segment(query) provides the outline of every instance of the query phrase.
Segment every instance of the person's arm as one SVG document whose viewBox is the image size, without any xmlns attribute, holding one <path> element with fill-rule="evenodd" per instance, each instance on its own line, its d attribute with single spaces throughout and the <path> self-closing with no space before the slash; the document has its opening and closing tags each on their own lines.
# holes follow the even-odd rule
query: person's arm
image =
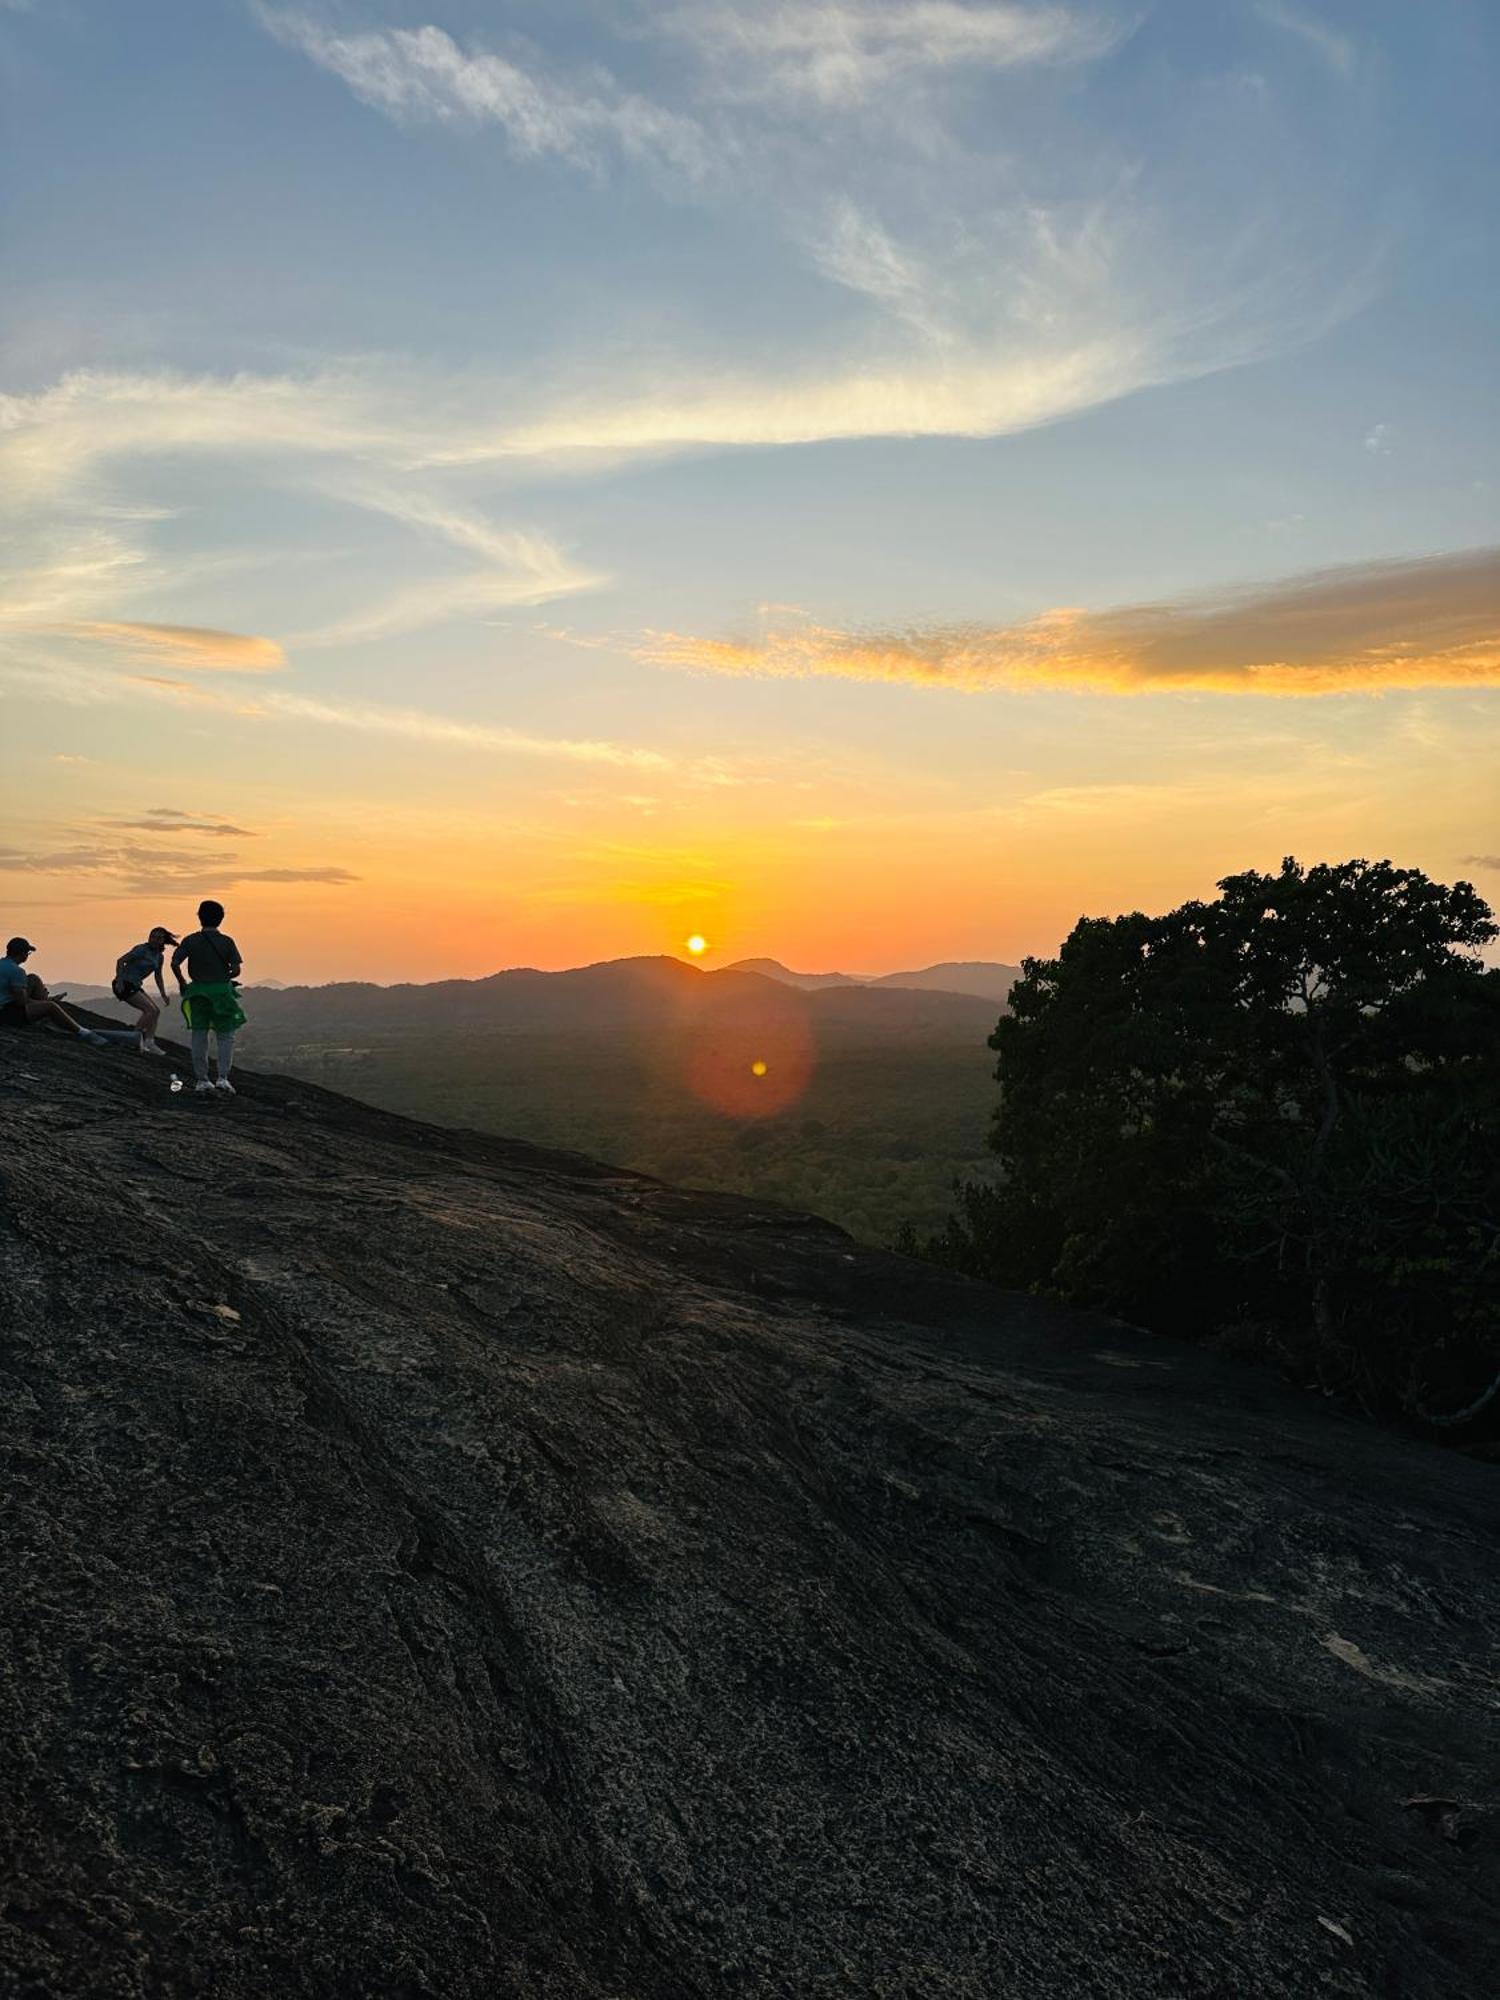
<svg viewBox="0 0 1500 2000">
<path fill-rule="evenodd" d="M 163 1004 L 167 1003 L 167 997 L 163 976 L 162 962 L 158 960 L 154 975 Z"/>
<path fill-rule="evenodd" d="M 171 960 L 171 970 L 176 978 L 180 990 L 184 990 L 187 983 L 184 979 L 181 970 L 181 966 L 187 952 L 187 946 L 185 942 L 178 945 L 174 951 Z"/>
<path fill-rule="evenodd" d="M 223 940 L 229 977 L 233 981 L 240 977 L 242 970 L 242 962 L 237 947 L 232 939 L 227 937 Z"/>
</svg>

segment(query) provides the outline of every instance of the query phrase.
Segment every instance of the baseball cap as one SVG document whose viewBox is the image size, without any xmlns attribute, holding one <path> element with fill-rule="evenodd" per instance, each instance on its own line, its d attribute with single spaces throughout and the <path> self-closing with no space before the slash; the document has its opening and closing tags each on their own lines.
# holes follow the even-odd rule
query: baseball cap
<svg viewBox="0 0 1500 2000">
<path fill-rule="evenodd" d="M 7 941 L 6 952 L 8 956 L 13 956 L 19 951 L 32 951 L 38 948 L 35 944 L 23 937 L 13 937 Z"/>
</svg>

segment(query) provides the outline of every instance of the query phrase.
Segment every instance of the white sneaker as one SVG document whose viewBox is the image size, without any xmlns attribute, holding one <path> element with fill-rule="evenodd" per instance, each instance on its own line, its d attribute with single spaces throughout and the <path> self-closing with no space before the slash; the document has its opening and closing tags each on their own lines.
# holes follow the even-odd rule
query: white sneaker
<svg viewBox="0 0 1500 2000">
<path fill-rule="evenodd" d="M 203 1080 L 196 1083 L 195 1092 L 199 1095 L 215 1095 L 216 1087 L 212 1081 Z"/>
<path fill-rule="evenodd" d="M 141 1053 L 159 1057 L 165 1056 L 166 1052 L 154 1038 L 143 1038 L 141 1046 Z"/>
<path fill-rule="evenodd" d="M 217 1092 L 228 1095 L 236 1094 L 234 1087 L 227 1078 L 219 1078 L 214 1086 Z"/>
</svg>

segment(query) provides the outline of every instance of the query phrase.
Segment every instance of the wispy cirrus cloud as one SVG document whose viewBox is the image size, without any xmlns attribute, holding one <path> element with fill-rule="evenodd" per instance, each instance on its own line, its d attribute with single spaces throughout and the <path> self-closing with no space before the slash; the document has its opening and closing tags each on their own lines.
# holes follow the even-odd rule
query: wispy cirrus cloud
<svg viewBox="0 0 1500 2000">
<path fill-rule="evenodd" d="M 553 737 L 481 721 L 418 710 L 324 699 L 271 687 L 231 692 L 222 685 L 153 674 L 122 675 L 79 669 L 41 652 L 25 658 L 15 651 L 0 660 L 0 684 L 35 698 L 81 707 L 156 700 L 233 719 L 247 726 L 278 723 L 309 724 L 355 733 L 535 760 L 659 772 L 673 769 L 673 760 L 654 748 L 586 738 Z"/>
<path fill-rule="evenodd" d="M 277 686 L 230 692 L 223 684 L 144 674 L 126 676 L 82 670 L 41 653 L 29 658 L 0 656 L 0 687 L 74 707 L 153 701 L 213 715 L 234 726 L 305 726 L 525 761 L 581 767 L 602 777 L 611 772 L 638 773 L 648 782 L 670 776 L 676 786 L 700 793 L 783 785 L 792 753 L 780 752 L 770 762 L 700 753 L 687 765 L 655 747 L 603 739 L 552 736 L 472 718 L 304 695 Z M 195 830 L 192 817 L 177 818 L 172 809 L 150 808 L 139 829 L 165 834 Z M 205 820 L 198 830 L 253 838 L 251 830 Z M 792 780 L 803 789 L 813 790 L 816 779 L 811 775 Z M 826 760 L 819 760 L 818 773 L 826 774 Z"/>
<path fill-rule="evenodd" d="M 56 850 L 26 850 L 14 848 L 0 848 L 0 870 L 44 873 L 91 872 L 109 865 L 117 856 L 117 850 L 76 845 Z"/>
<path fill-rule="evenodd" d="M 1207 221 L 1173 175 L 1152 176 L 1091 124 L 1035 165 L 1010 125 L 961 117 L 970 81 L 983 74 L 1020 117 L 1043 69 L 1104 56 L 1129 23 L 1121 8 L 997 0 L 795 0 L 622 9 L 619 39 L 671 104 L 626 89 L 595 62 L 586 73 L 527 49 L 464 44 L 440 27 L 351 26 L 310 4 L 258 9 L 275 37 L 387 114 L 410 123 L 491 125 L 516 157 L 651 162 L 694 180 L 695 198 L 752 212 L 825 279 L 868 306 L 793 318 L 781 352 L 712 334 L 690 355 L 669 338 L 618 350 L 592 333 L 523 384 L 500 369 L 449 374 L 392 359 L 336 363 L 299 375 L 77 372 L 35 395 L 0 397 L 0 506 L 28 507 L 45 528 L 11 576 L 11 626 L 69 622 L 153 648 L 164 668 L 271 668 L 273 640 L 193 647 L 159 584 L 184 581 L 180 559 L 164 565 L 143 485 L 192 456 L 222 472 L 209 520 L 234 522 L 235 485 L 328 496 L 399 523 L 440 556 L 421 569 L 407 551 L 340 549 L 337 529 L 298 551 L 318 573 L 290 645 L 354 646 L 575 595 L 610 581 L 533 521 L 489 521 L 473 500 L 479 469 L 507 482 L 679 453 L 810 446 L 837 440 L 1005 436 L 1283 350 L 1352 311 L 1370 292 L 1364 240 L 1306 198 L 1301 162 L 1254 108 L 1183 111 L 1182 146 L 1213 129 L 1215 205 Z M 257 628 L 263 616 L 238 606 L 215 619 Z M 724 172 L 700 174 L 705 133 Z M 240 519 L 263 527 L 268 510 L 253 504 Z M 831 116 L 862 103 L 870 117 Z"/>
<path fill-rule="evenodd" d="M 100 519 L 124 520 L 115 495 L 93 484 L 99 469 L 117 461 L 213 451 L 260 460 L 282 455 L 305 459 L 378 453 L 389 462 L 406 462 L 420 450 L 424 427 L 401 422 L 388 399 L 390 387 L 368 368 L 338 366 L 302 375 L 223 374 L 82 369 L 71 371 L 49 387 L 31 394 L 0 394 L 0 506 L 21 512 L 54 502 L 90 499 Z M 135 508 L 127 518 L 150 518 L 155 511 Z"/>
<path fill-rule="evenodd" d="M 1069 338 L 1055 331 L 1050 345 L 1039 338 L 989 353 L 976 338 L 960 353 L 896 355 L 784 369 L 775 377 L 720 365 L 685 376 L 670 366 L 621 372 L 605 391 L 572 387 L 563 379 L 523 407 L 506 391 L 471 393 L 462 410 L 415 375 L 392 381 L 374 370 L 291 378 L 77 375 L 33 397 L 0 399 L 0 468 L 13 498 L 75 506 L 88 498 L 104 468 L 148 460 L 163 451 L 256 462 L 280 455 L 288 465 L 373 464 L 404 474 L 486 464 L 515 467 L 595 456 L 604 461 L 703 448 L 753 448 L 861 437 L 1000 435 L 1054 420 L 1183 372 L 1185 364 L 1143 329 Z M 37 595 L 26 622 L 55 621 L 85 584 L 91 606 L 113 585 L 134 588 L 143 555 L 102 529 L 86 551 L 51 572 L 46 596 Z M 403 516 L 370 497 L 352 477 L 338 489 L 355 504 Z M 436 503 L 428 514 L 408 498 L 400 506 L 412 524 L 436 528 Z"/>
<path fill-rule="evenodd" d="M 400 121 L 498 125 L 512 151 L 524 159 L 554 155 L 580 166 L 597 167 L 612 154 L 636 161 L 666 166 L 695 180 L 708 175 L 714 155 L 697 121 L 621 88 L 612 79 L 596 74 L 591 88 L 546 77 L 490 50 L 466 49 L 438 26 L 338 32 L 305 12 L 256 3 L 254 13 L 273 36 L 341 79 L 362 102 Z"/>
<path fill-rule="evenodd" d="M 156 572 L 144 547 L 97 519 L 41 519 L 39 512 L 18 532 L 7 536 L 4 557 L 0 561 L 0 630 L 37 631 L 77 617 L 82 613 L 130 599 L 149 586 Z M 0 470 L 8 471 L 4 437 L 0 432 Z M 4 481 L 0 479 L 0 508 L 4 507 Z"/>
<path fill-rule="evenodd" d="M 206 628 L 125 621 L 82 621 L 62 628 L 66 636 L 147 655 L 183 669 L 254 673 L 279 670 L 287 665 L 282 647 L 272 639 Z"/>
<path fill-rule="evenodd" d="M 472 398 L 461 411 L 429 412 L 422 464 L 522 467 L 536 461 L 809 443 L 852 437 L 996 436 L 1065 417 L 1139 390 L 1241 364 L 1306 338 L 1365 302 L 1371 278 L 1361 234 L 1307 199 L 1305 169 L 1280 126 L 1238 102 L 1207 118 L 1195 91 L 1173 105 L 1198 142 L 1211 122 L 1219 209 L 1208 228 L 1173 176 L 1151 177 L 1096 124 L 1075 129 L 1059 158 L 1030 162 L 1011 118 L 986 130 L 966 126 L 957 109 L 974 78 L 1102 58 L 1131 30 L 1134 13 L 1109 4 L 1023 4 L 1014 0 L 705 0 L 668 9 L 626 6 L 618 22 L 623 43 L 697 56 L 695 77 L 668 60 L 657 81 L 686 102 L 671 111 L 625 92 L 595 64 L 581 81 L 541 81 L 517 60 L 458 42 L 440 28 L 331 27 L 316 10 L 268 7 L 259 16 L 272 32 L 391 116 L 439 123 L 481 119 L 501 125 L 514 152 L 591 159 L 605 131 L 641 128 L 636 154 L 651 153 L 662 128 L 692 135 L 684 159 L 707 142 L 725 170 L 699 179 L 702 199 L 767 220 L 827 279 L 870 300 L 874 325 L 832 353 L 816 319 L 803 319 L 773 368 L 737 359 L 732 339 L 709 358 L 676 355 L 564 367 L 527 397 Z M 870 106 L 873 120 L 830 120 L 831 109 Z"/>
<path fill-rule="evenodd" d="M 81 372 L 30 396 L 0 396 L 0 506 L 27 507 L 29 528 L 14 540 L 5 571 L 0 626 L 25 631 L 67 627 L 70 638 L 129 649 L 180 669 L 265 673 L 287 665 L 282 645 L 270 638 L 200 627 L 100 615 L 213 567 L 209 555 L 168 567 L 152 554 L 148 533 L 164 510 L 118 505 L 113 486 L 166 454 L 220 463 L 231 476 L 280 477 L 288 486 L 399 522 L 425 543 L 466 559 L 463 569 L 401 570 L 410 580 L 382 591 L 351 583 L 351 608 L 299 641 L 333 646 L 406 633 L 430 624 L 546 602 L 600 587 L 608 578 L 579 563 L 534 527 L 495 524 L 473 508 L 413 482 L 413 467 L 442 460 L 465 434 L 474 413 L 457 393 L 415 377 L 394 381 L 388 369 L 351 367 L 299 377 L 145 375 Z"/>
<path fill-rule="evenodd" d="M 1255 11 L 1265 21 L 1297 39 L 1339 77 L 1347 79 L 1354 73 L 1358 57 L 1357 46 L 1353 39 L 1311 13 L 1284 4 L 1284 0 L 1261 0 Z"/>
<path fill-rule="evenodd" d="M 574 562 L 552 539 L 534 531 L 498 527 L 477 513 L 415 489 L 409 483 L 397 489 L 353 484 L 331 489 L 355 506 L 386 516 L 470 559 L 475 565 L 455 574 L 430 574 L 302 637 L 303 645 L 342 645 L 405 633 L 457 617 L 480 617 L 499 610 L 537 606 L 600 588 L 609 577 Z"/>
<path fill-rule="evenodd" d="M 752 640 L 655 633 L 641 645 L 637 656 L 660 665 L 704 672 L 782 677 L 824 676 L 968 692 L 1049 687 L 1118 694 L 1205 692 L 1288 696 L 1380 692 L 1396 688 L 1500 686 L 1500 549 L 1483 549 L 1420 559 L 1377 562 L 1308 575 L 1216 597 L 1098 612 L 1061 608 L 1009 627 L 954 625 L 913 631 L 857 633 L 810 624 L 768 631 Z"/>
<path fill-rule="evenodd" d="M 342 867 L 323 866 L 295 868 L 271 868 L 238 872 L 229 879 L 233 883 L 254 882 L 281 883 L 314 883 L 332 886 L 342 886 L 358 882 L 361 878 L 356 874 Z"/>
<path fill-rule="evenodd" d="M 712 376 L 586 398 L 563 396 L 541 417 L 488 430 L 480 426 L 442 452 L 439 462 L 455 465 L 596 455 L 605 460 L 696 449 L 792 446 L 854 438 L 1000 436 L 1040 425 L 1114 399 L 1176 372 L 1143 343 L 1127 336 L 1061 342 L 1052 350 L 961 354 L 950 357 L 874 361 L 823 372 L 785 373 L 775 381 L 749 374 Z"/>
<path fill-rule="evenodd" d="M 139 817 L 114 817 L 103 820 L 99 824 L 123 831 L 142 831 L 160 834 L 200 833 L 220 838 L 256 838 L 254 831 L 222 820 L 201 818 L 174 808 L 149 808 Z"/>
<path fill-rule="evenodd" d="M 592 457 L 601 463 L 683 451 L 800 445 L 854 437 L 997 437 L 1055 421 L 1146 388 L 1248 363 L 1336 320 L 1367 297 L 1369 272 L 1357 272 L 1294 304 L 1240 270 L 1235 246 L 1199 260 L 1195 296 L 1173 301 L 1152 291 L 1150 233 L 1134 210 L 1089 203 L 1073 216 L 1026 207 L 966 244 L 972 269 L 898 238 L 869 210 L 837 199 L 816 228 L 802 215 L 797 226 L 816 264 L 842 286 L 867 294 L 910 338 L 831 356 L 789 355 L 773 372 L 723 359 L 691 365 L 672 355 L 558 373 L 522 393 L 503 382 L 440 384 L 417 370 L 372 363 L 276 377 L 77 371 L 32 396 L 0 396 L 0 505 L 94 509 L 90 546 L 77 550 L 75 529 L 34 610 L 57 618 L 72 589 L 87 589 L 91 608 L 114 580 L 128 587 L 145 556 L 102 518 L 118 519 L 105 472 L 168 453 L 307 468 L 353 502 L 436 531 L 465 512 L 443 501 L 387 503 L 368 469 L 402 475 L 482 465 L 517 471 Z M 559 573 L 561 591 L 589 586 Z M 476 531 L 454 527 L 454 546 Z"/>
<path fill-rule="evenodd" d="M 928 77 L 1087 61 L 1107 53 L 1128 31 L 1131 19 L 1103 8 L 990 0 L 732 0 L 728 3 L 643 8 L 638 36 L 687 46 L 704 64 L 707 102 L 804 101 L 826 110 L 862 105 L 875 95 Z M 593 168 L 610 154 L 670 168 L 696 182 L 714 179 L 723 153 L 735 153 L 745 135 L 624 87 L 596 63 L 582 76 L 549 75 L 533 55 L 528 64 L 477 44 L 466 46 L 435 24 L 406 28 L 332 26 L 319 12 L 252 0 L 252 13 L 274 38 L 340 79 L 360 101 L 400 122 L 495 124 L 518 158 L 555 157 Z"/>
<path fill-rule="evenodd" d="M 809 233 L 808 249 L 816 265 L 835 282 L 874 301 L 895 319 L 903 322 L 928 339 L 945 340 L 950 333 L 941 309 L 941 289 L 921 258 L 897 243 L 879 220 L 867 214 L 846 195 L 833 201 L 824 228 Z"/>
<path fill-rule="evenodd" d="M 357 882 L 361 877 L 340 865 L 319 865 L 248 869 L 240 865 L 234 853 L 203 851 L 181 845 L 157 846 L 76 841 L 58 848 L 0 849 L 0 872 L 55 877 L 81 876 L 102 892 L 133 895 L 160 891 L 196 889 L 206 881 L 225 889 L 245 882 L 301 883 L 342 886 Z"/>
<path fill-rule="evenodd" d="M 1022 5 L 993 0 L 986 4 L 964 4 L 964 0 L 873 0 L 744 0 L 738 5 L 693 5 L 672 9 L 656 22 L 657 31 L 685 40 L 711 64 L 722 90 L 732 97 L 759 96 L 810 100 L 829 108 L 862 105 L 878 92 L 923 76 L 952 70 L 1002 70 L 1030 64 L 1084 61 L 1102 54 L 1119 40 L 1122 26 L 1101 12 L 1059 5 Z"/>
<path fill-rule="evenodd" d="M 656 750 L 599 740 L 554 738 L 501 726 L 420 711 L 330 701 L 290 694 L 273 694 L 241 713 L 320 724 L 350 731 L 537 759 L 659 771 L 669 768 L 671 760 Z"/>
</svg>

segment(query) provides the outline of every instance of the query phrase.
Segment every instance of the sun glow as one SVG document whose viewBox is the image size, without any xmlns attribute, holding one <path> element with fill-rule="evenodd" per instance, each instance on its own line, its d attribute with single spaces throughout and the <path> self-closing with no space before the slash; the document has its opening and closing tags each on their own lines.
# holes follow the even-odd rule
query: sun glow
<svg viewBox="0 0 1500 2000">
<path fill-rule="evenodd" d="M 707 949 L 707 940 L 700 934 L 694 934 L 685 941 L 687 951 L 694 956 L 702 955 Z"/>
</svg>

